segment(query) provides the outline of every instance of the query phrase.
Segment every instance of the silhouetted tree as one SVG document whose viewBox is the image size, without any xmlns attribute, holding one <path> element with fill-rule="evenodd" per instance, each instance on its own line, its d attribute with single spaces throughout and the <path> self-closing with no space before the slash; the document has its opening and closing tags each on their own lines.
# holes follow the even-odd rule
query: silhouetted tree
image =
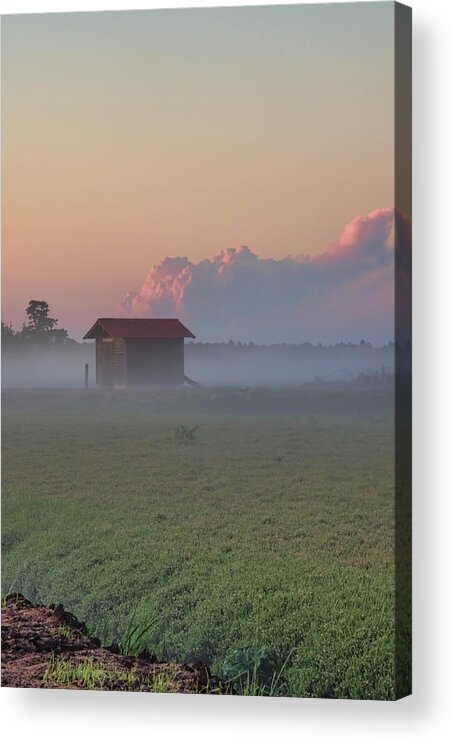
<svg viewBox="0 0 453 742">
<path fill-rule="evenodd" d="M 16 339 L 17 333 L 15 333 L 12 327 L 11 323 L 8 324 L 3 321 L 1 323 L 1 336 L 2 346 L 5 347 L 9 346 L 14 343 Z"/>
<path fill-rule="evenodd" d="M 29 322 L 27 328 L 35 332 L 42 333 L 52 331 L 56 326 L 59 320 L 49 317 L 49 306 L 47 302 L 40 300 L 30 300 L 25 312 L 29 318 Z"/>
<path fill-rule="evenodd" d="M 68 333 L 64 328 L 57 329 L 58 319 L 49 316 L 49 306 L 47 302 L 42 300 L 30 300 L 26 309 L 26 313 L 29 319 L 28 325 L 24 324 L 21 334 L 24 341 L 30 341 L 42 344 L 48 344 L 65 343 L 68 339 Z"/>
</svg>

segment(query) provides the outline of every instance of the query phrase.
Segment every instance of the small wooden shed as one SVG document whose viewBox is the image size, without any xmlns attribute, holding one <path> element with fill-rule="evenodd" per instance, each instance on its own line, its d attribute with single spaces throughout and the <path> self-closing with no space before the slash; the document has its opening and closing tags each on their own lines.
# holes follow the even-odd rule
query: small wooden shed
<svg viewBox="0 0 453 742">
<path fill-rule="evenodd" d="M 179 385 L 184 383 L 184 339 L 196 336 L 177 319 L 139 319 L 99 318 L 86 334 L 83 339 L 94 339 L 96 343 L 96 384 L 103 386 L 150 385 Z"/>
</svg>

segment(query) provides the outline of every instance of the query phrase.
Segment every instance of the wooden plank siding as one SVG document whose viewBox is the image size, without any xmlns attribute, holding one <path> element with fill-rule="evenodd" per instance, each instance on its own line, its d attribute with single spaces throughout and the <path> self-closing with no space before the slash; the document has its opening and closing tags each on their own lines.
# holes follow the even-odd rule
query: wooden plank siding
<svg viewBox="0 0 453 742">
<path fill-rule="evenodd" d="M 123 386 L 126 382 L 126 348 L 124 339 L 120 338 L 114 338 L 112 345 L 114 373 L 114 384 L 116 385 Z"/>
<path fill-rule="evenodd" d="M 118 338 L 98 338 L 96 341 L 96 383 L 102 386 L 124 385 L 126 375 L 125 358 L 126 356 L 124 339 Z"/>
<path fill-rule="evenodd" d="M 96 384 L 100 386 L 102 382 L 101 377 L 101 353 L 102 349 L 101 344 L 101 340 L 96 338 Z"/>
</svg>

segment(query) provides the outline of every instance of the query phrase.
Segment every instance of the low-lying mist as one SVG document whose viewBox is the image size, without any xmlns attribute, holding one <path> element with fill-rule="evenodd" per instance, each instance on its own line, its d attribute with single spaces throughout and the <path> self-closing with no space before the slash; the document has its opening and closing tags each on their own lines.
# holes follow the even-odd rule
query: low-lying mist
<svg viewBox="0 0 453 742">
<path fill-rule="evenodd" d="M 2 388 L 76 388 L 84 386 L 85 363 L 89 363 L 89 380 L 91 386 L 95 384 L 95 347 L 87 344 L 75 344 L 67 347 L 47 348 L 2 349 Z"/>
<path fill-rule="evenodd" d="M 349 381 L 364 375 L 393 376 L 395 349 L 392 343 L 378 349 L 366 343 L 357 344 L 340 344 L 335 346 L 291 345 L 262 345 L 226 343 L 201 343 L 193 342 L 185 345 L 185 375 L 204 386 L 292 386 L 314 381 L 336 382 Z M 4 349 L 2 356 L 2 384 L 4 388 L 83 388 L 85 363 L 89 363 L 89 386 L 95 386 L 95 344 L 82 343 L 63 347 L 47 348 Z"/>
<path fill-rule="evenodd" d="M 375 348 L 368 344 L 356 345 L 323 346 L 301 345 L 270 345 L 212 344 L 190 343 L 186 346 L 185 365 L 187 376 L 204 385 L 275 386 L 291 386 L 313 381 L 350 381 L 362 374 L 371 374 L 378 373 L 392 376 L 394 372 L 394 348 L 389 345 L 382 348 Z"/>
</svg>

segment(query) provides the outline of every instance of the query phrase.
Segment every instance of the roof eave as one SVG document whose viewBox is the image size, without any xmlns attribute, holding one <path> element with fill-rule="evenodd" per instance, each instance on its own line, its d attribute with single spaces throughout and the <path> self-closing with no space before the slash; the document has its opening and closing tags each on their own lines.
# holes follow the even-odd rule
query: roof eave
<svg viewBox="0 0 453 742">
<path fill-rule="evenodd" d="M 103 324 L 102 325 L 102 321 L 98 319 L 94 324 L 84 336 L 83 339 L 96 339 L 96 335 L 93 334 L 97 327 L 101 327 L 104 332 L 108 335 L 110 336 L 110 334 Z"/>
</svg>

